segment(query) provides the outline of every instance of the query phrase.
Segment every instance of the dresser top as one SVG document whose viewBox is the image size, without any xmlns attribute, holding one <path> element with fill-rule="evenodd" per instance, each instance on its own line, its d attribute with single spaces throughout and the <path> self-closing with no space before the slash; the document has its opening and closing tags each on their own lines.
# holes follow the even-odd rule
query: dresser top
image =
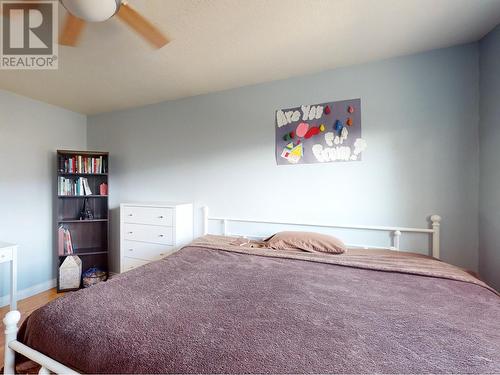
<svg viewBox="0 0 500 375">
<path fill-rule="evenodd" d="M 0 249 L 5 248 L 16 246 L 18 245 L 10 243 L 0 241 Z"/>
<path fill-rule="evenodd" d="M 144 207 L 170 207 L 185 206 L 187 205 L 192 206 L 192 203 L 186 202 L 132 202 L 128 203 L 121 203 L 120 205 L 121 207 L 125 206 Z"/>
</svg>

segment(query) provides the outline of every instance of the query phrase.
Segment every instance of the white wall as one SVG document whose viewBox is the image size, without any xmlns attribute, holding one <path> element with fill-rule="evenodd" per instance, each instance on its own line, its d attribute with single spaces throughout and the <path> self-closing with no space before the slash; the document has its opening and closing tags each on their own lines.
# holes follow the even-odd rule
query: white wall
<svg viewBox="0 0 500 375">
<path fill-rule="evenodd" d="M 116 209 L 120 202 L 173 200 L 194 201 L 197 206 L 208 204 L 215 215 L 285 218 L 290 220 L 338 222 L 360 224 L 427 226 L 426 217 L 434 212 L 442 215 L 442 257 L 447 261 L 476 271 L 478 260 L 478 56 L 477 43 L 415 55 L 335 70 L 318 74 L 268 83 L 127 110 L 88 117 L 88 148 L 110 151 L 110 186 L 114 247 L 118 235 Z M 362 118 L 363 136 L 369 143 L 362 162 L 287 166 L 276 166 L 274 152 L 274 114 L 276 109 L 359 97 L 362 101 Z"/>
<path fill-rule="evenodd" d="M 53 213 L 56 173 L 55 149 L 86 149 L 86 116 L 0 90 L 0 241 L 19 243 L 19 282 L 18 286 L 20 290 L 31 288 L 28 292 L 40 291 L 49 288 L 55 276 L 54 252 L 53 247 L 54 219 Z M 9 269 L 6 264 L 0 264 L 0 297 L 8 294 L 9 276 Z M 0 306 L 7 300 L 3 297 L 0 301 Z"/>
</svg>

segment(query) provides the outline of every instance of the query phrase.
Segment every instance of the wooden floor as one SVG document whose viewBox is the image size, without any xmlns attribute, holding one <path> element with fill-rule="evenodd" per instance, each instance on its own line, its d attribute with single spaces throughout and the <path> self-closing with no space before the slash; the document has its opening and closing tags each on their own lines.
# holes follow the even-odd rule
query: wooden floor
<svg viewBox="0 0 500 375">
<path fill-rule="evenodd" d="M 57 294 L 56 290 L 55 288 L 49 290 L 17 302 L 17 308 L 21 313 L 21 320 L 18 326 L 34 311 L 40 307 L 57 298 L 63 295 L 63 293 Z M 4 367 L 3 366 L 4 358 L 4 327 L 2 322 L 1 326 L 2 328 L 0 334 L 0 368 Z M 6 307 L 0 308 L 0 322 L 5 315 L 9 310 L 9 306 L 4 306 Z"/>
</svg>

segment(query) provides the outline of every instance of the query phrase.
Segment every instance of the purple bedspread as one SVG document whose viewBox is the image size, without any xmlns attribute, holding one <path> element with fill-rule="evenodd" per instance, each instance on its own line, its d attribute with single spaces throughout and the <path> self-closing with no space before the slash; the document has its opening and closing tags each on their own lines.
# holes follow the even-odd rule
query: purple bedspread
<svg viewBox="0 0 500 375">
<path fill-rule="evenodd" d="M 88 289 L 66 295 L 35 311 L 24 323 L 18 336 L 19 340 L 80 372 L 91 373 L 482 373 L 500 373 L 500 298 L 489 289 L 468 282 L 396 272 L 388 272 L 286 258 L 276 258 L 198 247 L 187 247 L 165 259 L 143 266 Z"/>
</svg>

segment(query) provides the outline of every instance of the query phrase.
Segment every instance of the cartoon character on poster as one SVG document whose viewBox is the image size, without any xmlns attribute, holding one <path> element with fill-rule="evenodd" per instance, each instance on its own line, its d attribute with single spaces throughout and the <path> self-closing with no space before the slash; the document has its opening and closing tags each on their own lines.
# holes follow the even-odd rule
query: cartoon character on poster
<svg viewBox="0 0 500 375">
<path fill-rule="evenodd" d="M 303 105 L 299 107 L 277 110 L 276 115 L 276 157 L 278 165 L 287 164 L 297 164 L 320 163 L 342 161 L 361 161 L 361 155 L 367 146 L 366 141 L 361 138 L 361 99 L 348 100 L 310 105 Z"/>
</svg>

